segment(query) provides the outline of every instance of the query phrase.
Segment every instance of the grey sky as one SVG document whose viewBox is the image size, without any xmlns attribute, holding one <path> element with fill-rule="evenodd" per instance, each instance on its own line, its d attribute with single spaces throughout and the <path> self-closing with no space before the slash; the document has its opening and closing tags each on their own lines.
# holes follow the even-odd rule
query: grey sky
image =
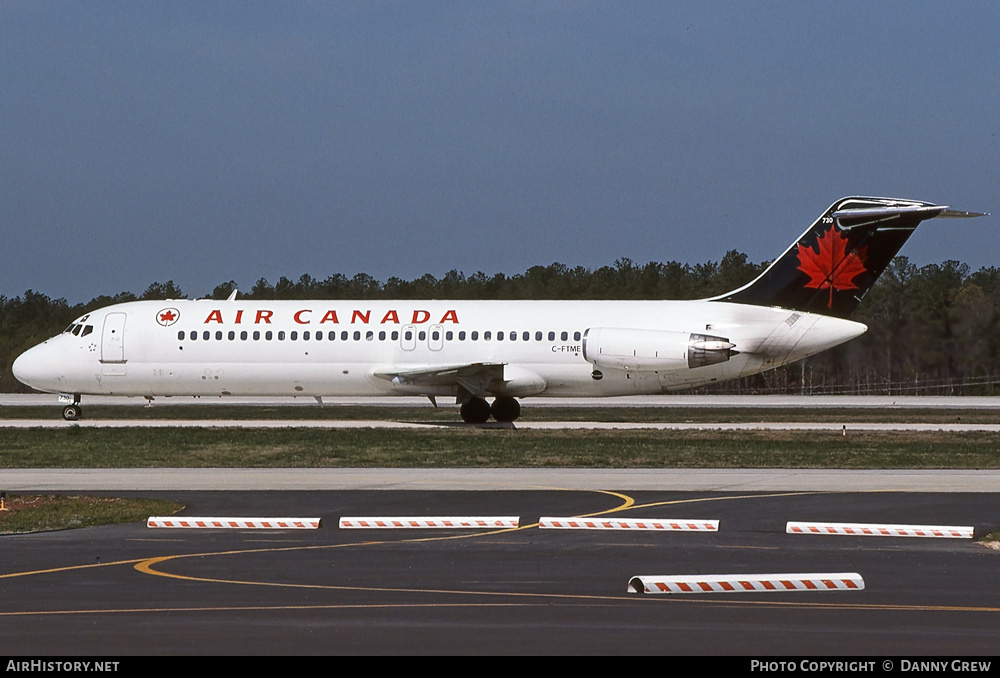
<svg viewBox="0 0 1000 678">
<path fill-rule="evenodd" d="M 379 279 L 461 271 L 518 273 L 537 264 L 603 266 L 619 259 L 702 262 L 738 248 L 755 261 L 773 258 L 836 198 L 855 193 L 937 201 L 961 209 L 1000 212 L 1000 37 L 1000 3 L 595 2 L 20 2 L 0 1 L 0 224 L 3 234 L 0 294 L 12 296 L 29 289 L 78 302 L 171 279 L 195 297 L 232 278 L 247 290 L 259 277 L 369 273 Z M 975 268 L 1000 265 L 1000 232 L 995 218 L 927 222 L 902 251 L 919 265 L 957 258 Z"/>
</svg>

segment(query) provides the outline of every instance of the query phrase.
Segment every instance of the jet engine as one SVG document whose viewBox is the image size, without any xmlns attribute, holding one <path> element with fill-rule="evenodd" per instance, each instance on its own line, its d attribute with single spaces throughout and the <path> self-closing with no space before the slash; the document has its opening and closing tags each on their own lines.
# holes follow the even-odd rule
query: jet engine
<svg viewBox="0 0 1000 678">
<path fill-rule="evenodd" d="M 583 338 L 583 357 L 597 367 L 643 371 L 666 371 L 687 369 L 722 363 L 738 353 L 732 349 L 736 346 L 724 337 L 685 332 L 611 328 L 589 328 Z"/>
</svg>

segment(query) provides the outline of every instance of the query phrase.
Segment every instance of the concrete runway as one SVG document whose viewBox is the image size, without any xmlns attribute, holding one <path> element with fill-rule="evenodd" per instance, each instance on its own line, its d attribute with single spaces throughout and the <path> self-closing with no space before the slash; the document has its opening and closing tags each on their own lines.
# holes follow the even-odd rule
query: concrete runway
<svg viewBox="0 0 1000 678">
<path fill-rule="evenodd" d="M 694 407 L 717 408 L 795 408 L 910 409 L 915 408 L 938 409 L 1000 409 L 1000 397 L 970 396 L 959 397 L 935 396 L 780 395 L 758 395 L 746 396 L 678 394 L 653 396 L 625 396 L 593 399 L 579 398 L 527 398 L 522 401 L 526 407 Z M 166 397 L 153 400 L 153 407 L 181 405 L 274 405 L 305 407 L 317 407 L 316 401 L 310 397 Z M 323 402 L 328 406 L 349 405 L 432 407 L 424 397 L 386 397 L 380 398 L 324 397 Z M 61 411 L 55 395 L 34 393 L 30 394 L 0 394 L 0 406 L 49 406 Z M 142 408 L 147 400 L 137 397 L 101 396 L 85 396 L 82 405 L 130 405 Z M 441 407 L 453 407 L 442 398 Z"/>
<path fill-rule="evenodd" d="M 998 494 L 752 492 L 496 491 L 168 492 L 187 505 L 186 515 L 295 515 L 323 517 L 324 527 L 314 531 L 153 530 L 134 524 L 0 538 L 4 557 L 0 572 L 0 652 L 22 656 L 85 655 L 97 658 L 166 654 L 679 654 L 768 656 L 865 655 L 994 655 L 1000 647 L 1000 554 L 968 540 L 786 535 L 785 520 L 920 522 L 975 526 L 977 535 L 1000 526 Z M 625 593 L 629 578 L 642 574 L 733 574 L 856 571 L 865 579 L 865 591 L 639 596 Z M 522 529 L 479 532 L 338 530 L 339 515 L 521 515 Z M 542 515 L 589 515 L 720 519 L 718 534 L 541 530 L 531 525 Z"/>
<path fill-rule="evenodd" d="M 6 469 L 0 470 L 0 488 L 9 492 L 164 491 L 377 490 L 503 491 L 560 489 L 589 491 L 614 490 L 795 492 L 800 491 L 840 492 L 849 490 L 871 492 L 1000 493 L 1000 470 L 834 470 L 810 469 L 376 469 L 345 468 L 341 469 L 206 469 L 202 468 L 132 469 Z"/>
<path fill-rule="evenodd" d="M 686 422 L 652 422 L 524 421 L 509 425 L 494 424 L 485 426 L 492 428 L 506 427 L 522 430 L 707 430 L 730 431 L 867 431 L 986 432 L 1000 433 L 1000 424 L 920 423 L 879 423 L 857 422 L 848 424 L 801 422 L 753 422 L 735 423 L 713 422 L 696 423 Z M 193 420 L 174 419 L 120 420 L 99 419 L 74 421 L 29 419 L 0 419 L 0 428 L 40 428 L 57 429 L 75 426 L 91 428 L 290 428 L 348 429 L 357 428 L 392 429 L 439 429 L 444 427 L 465 426 L 459 422 L 413 422 L 390 420 Z"/>
</svg>

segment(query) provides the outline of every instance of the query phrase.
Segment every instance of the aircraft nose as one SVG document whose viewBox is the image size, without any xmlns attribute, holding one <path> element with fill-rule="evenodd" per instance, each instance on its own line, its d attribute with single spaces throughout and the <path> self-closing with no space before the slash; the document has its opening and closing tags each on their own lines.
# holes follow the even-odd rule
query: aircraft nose
<svg viewBox="0 0 1000 678">
<path fill-rule="evenodd" d="M 27 386 L 40 390 L 46 390 L 45 382 L 53 377 L 51 363 L 46 356 L 48 352 L 46 344 L 44 343 L 29 349 L 16 358 L 12 365 L 12 371 L 16 379 Z"/>
</svg>

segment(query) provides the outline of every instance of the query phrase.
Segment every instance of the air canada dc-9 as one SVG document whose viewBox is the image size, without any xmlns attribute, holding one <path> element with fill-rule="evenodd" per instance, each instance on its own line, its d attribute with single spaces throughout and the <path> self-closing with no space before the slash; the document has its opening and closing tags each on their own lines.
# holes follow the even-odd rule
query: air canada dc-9
<svg viewBox="0 0 1000 678">
<path fill-rule="evenodd" d="M 415 396 L 456 398 L 464 422 L 513 421 L 520 415 L 520 399 L 535 397 L 595 397 L 663 393 L 751 375 L 797 361 L 861 335 L 868 327 L 847 319 L 917 226 L 930 218 L 981 216 L 930 203 L 903 199 L 852 197 L 838 200 L 753 282 L 720 296 L 704 300 L 620 301 L 256 301 L 239 299 L 142 301 L 113 305 L 81 316 L 60 334 L 26 351 L 12 364 L 15 377 L 34 389 L 59 395 L 67 421 L 82 417 L 81 400 L 84 395 L 171 396 Z"/>
</svg>

